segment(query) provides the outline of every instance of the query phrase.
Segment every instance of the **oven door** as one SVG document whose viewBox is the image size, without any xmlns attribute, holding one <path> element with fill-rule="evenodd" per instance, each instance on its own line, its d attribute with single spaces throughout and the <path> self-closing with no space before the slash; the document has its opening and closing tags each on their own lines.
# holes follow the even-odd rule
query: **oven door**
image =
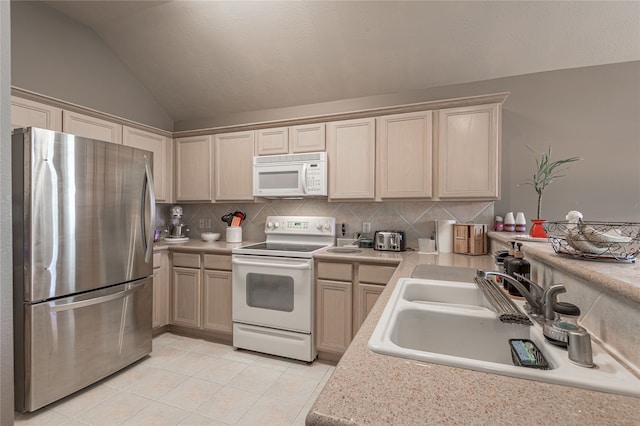
<svg viewBox="0 0 640 426">
<path fill-rule="evenodd" d="M 311 333 L 313 304 L 313 260 L 264 256 L 238 255 L 232 255 L 232 277 L 233 321 L 237 322 L 306 333 Z"/>
</svg>

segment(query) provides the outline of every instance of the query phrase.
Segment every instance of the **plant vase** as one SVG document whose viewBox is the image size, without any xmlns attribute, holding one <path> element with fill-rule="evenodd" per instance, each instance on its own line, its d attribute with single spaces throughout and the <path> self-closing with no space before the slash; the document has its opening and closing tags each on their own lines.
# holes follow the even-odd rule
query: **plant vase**
<svg viewBox="0 0 640 426">
<path fill-rule="evenodd" d="M 544 229 L 543 224 L 546 220 L 542 219 L 532 219 L 533 225 L 530 230 L 530 236 L 536 238 L 547 238 L 547 235 Z"/>
</svg>

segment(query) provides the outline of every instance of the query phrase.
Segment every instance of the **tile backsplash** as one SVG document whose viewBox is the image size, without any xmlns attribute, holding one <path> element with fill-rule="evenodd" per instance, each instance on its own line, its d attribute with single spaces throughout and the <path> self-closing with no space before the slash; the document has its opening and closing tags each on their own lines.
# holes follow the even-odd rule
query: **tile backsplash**
<svg viewBox="0 0 640 426">
<path fill-rule="evenodd" d="M 213 204 L 198 204 L 176 203 L 183 207 L 183 221 L 190 230 L 187 234 L 190 238 L 199 239 L 200 233 L 205 231 L 220 232 L 224 240 L 226 224 L 220 219 L 223 215 L 238 210 L 246 213 L 247 217 L 243 225 L 243 240 L 256 242 L 265 241 L 264 227 L 267 216 L 278 215 L 305 216 L 327 216 L 336 218 L 336 235 L 341 237 L 341 226 L 344 222 L 346 229 L 346 238 L 351 237 L 357 232 L 362 232 L 362 222 L 371 222 L 371 231 L 380 230 L 404 230 L 407 238 L 407 246 L 416 248 L 418 238 L 431 238 L 435 232 L 435 220 L 453 219 L 460 223 L 469 222 L 492 225 L 494 218 L 494 201 L 453 202 L 421 201 L 377 202 L 328 202 L 324 199 L 308 199 L 299 200 L 269 200 L 263 203 Z M 157 204 L 157 229 L 165 229 L 169 222 L 169 209 L 173 204 Z M 210 220 L 211 228 L 200 227 L 201 219 Z"/>
</svg>

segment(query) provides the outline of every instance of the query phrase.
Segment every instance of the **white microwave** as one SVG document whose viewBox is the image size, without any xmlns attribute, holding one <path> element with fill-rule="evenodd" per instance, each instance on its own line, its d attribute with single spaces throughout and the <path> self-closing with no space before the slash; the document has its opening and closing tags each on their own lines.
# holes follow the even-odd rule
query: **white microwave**
<svg viewBox="0 0 640 426">
<path fill-rule="evenodd" d="M 295 198 L 313 196 L 327 196 L 327 165 L 326 152 L 313 152 L 309 153 L 282 155 L 257 156 L 253 157 L 253 195 L 257 197 L 278 198 Z"/>
</svg>

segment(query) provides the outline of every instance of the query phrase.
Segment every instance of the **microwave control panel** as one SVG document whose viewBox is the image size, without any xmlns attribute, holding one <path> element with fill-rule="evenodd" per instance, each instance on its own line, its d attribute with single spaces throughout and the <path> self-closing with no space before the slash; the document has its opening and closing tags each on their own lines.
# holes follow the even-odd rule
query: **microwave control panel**
<svg viewBox="0 0 640 426">
<path fill-rule="evenodd" d="M 308 193 L 321 192 L 323 189 L 323 183 L 322 178 L 324 173 L 320 164 L 309 164 L 307 168 L 306 179 L 306 188 Z"/>
</svg>

